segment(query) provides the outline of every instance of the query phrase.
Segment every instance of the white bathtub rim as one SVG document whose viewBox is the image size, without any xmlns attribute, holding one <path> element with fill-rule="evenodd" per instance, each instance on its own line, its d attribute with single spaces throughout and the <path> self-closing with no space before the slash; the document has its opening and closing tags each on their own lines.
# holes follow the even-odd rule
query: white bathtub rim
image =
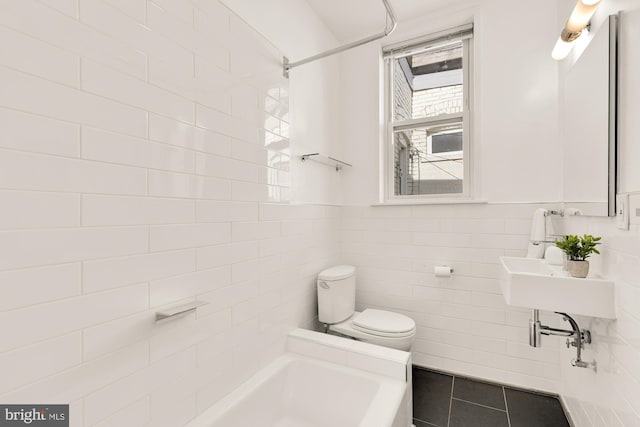
<svg viewBox="0 0 640 427">
<path fill-rule="evenodd" d="M 392 426 L 397 411 L 401 410 L 400 406 L 407 386 L 405 382 L 369 372 L 359 370 L 355 368 L 336 364 L 293 353 L 286 352 L 260 370 L 230 393 L 208 408 L 188 423 L 186 427 L 209 427 L 223 417 L 239 403 L 244 397 L 249 395 L 270 379 L 274 375 L 289 364 L 297 360 L 302 360 L 359 376 L 377 380 L 381 384 L 370 403 L 364 418 L 357 427 L 371 427 Z"/>
</svg>

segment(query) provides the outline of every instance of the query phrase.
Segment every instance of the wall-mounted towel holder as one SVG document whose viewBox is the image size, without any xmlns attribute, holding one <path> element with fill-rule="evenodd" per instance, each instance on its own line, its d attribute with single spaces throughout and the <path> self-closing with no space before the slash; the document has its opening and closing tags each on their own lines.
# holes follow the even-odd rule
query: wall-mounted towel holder
<svg viewBox="0 0 640 427">
<path fill-rule="evenodd" d="M 558 216 L 562 217 L 569 216 L 580 216 L 582 212 L 578 209 L 572 208 L 568 208 L 565 210 L 547 210 L 544 214 L 545 217 L 550 216 Z"/>
<path fill-rule="evenodd" d="M 348 163 L 334 158 L 330 156 L 321 155 L 320 153 L 311 153 L 307 154 L 303 154 L 300 159 L 304 162 L 307 160 L 313 160 L 318 162 L 335 168 L 336 172 L 338 172 L 342 170 L 344 166 L 351 167 L 353 166 Z"/>
<path fill-rule="evenodd" d="M 173 319 L 178 318 L 191 312 L 195 310 L 199 307 L 209 303 L 205 301 L 193 301 L 188 303 L 169 307 L 157 312 L 155 322 L 160 323 Z"/>
</svg>

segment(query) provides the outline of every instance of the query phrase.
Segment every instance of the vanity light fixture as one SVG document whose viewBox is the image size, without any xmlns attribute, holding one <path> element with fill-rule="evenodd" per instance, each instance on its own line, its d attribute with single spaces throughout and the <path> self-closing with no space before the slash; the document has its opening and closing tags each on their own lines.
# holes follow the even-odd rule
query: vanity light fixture
<svg viewBox="0 0 640 427">
<path fill-rule="evenodd" d="M 568 20 L 552 52 L 552 58 L 556 60 L 563 60 L 569 53 L 573 46 L 573 42 L 580 36 L 582 32 L 588 25 L 593 15 L 601 0 L 578 0 L 575 7 Z"/>
</svg>

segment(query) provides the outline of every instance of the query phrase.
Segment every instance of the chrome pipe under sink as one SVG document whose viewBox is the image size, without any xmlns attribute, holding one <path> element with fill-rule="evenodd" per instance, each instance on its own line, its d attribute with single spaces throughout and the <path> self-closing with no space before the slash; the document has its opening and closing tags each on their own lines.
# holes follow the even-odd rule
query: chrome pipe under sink
<svg viewBox="0 0 640 427">
<path fill-rule="evenodd" d="M 539 319 L 539 309 L 532 309 L 532 317 L 529 322 L 529 344 L 533 347 L 542 347 L 541 335 L 551 335 L 568 337 L 566 343 L 568 349 L 572 346 L 576 347 L 576 357 L 572 362 L 572 366 L 585 368 L 591 365 L 595 368 L 595 361 L 591 364 L 582 360 L 582 349 L 585 343 L 590 345 L 591 341 L 591 335 L 590 331 L 585 329 L 581 330 L 578 324 L 572 317 L 565 313 L 559 312 L 554 312 L 562 316 L 564 320 L 570 323 L 572 330 L 559 329 L 550 327 L 542 324 Z"/>
</svg>

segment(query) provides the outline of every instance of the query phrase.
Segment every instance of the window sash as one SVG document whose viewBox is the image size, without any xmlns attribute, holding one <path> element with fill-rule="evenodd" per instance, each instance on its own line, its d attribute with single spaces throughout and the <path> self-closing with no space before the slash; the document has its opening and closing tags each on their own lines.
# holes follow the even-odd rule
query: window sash
<svg viewBox="0 0 640 427">
<path fill-rule="evenodd" d="M 452 125 L 463 132 L 463 146 L 461 150 L 454 151 L 443 153 L 429 153 L 429 148 L 431 143 L 428 138 L 425 141 L 425 151 L 420 150 L 421 154 L 417 167 L 422 168 L 424 163 L 432 165 L 439 169 L 438 164 L 449 161 L 462 160 L 464 166 L 462 177 L 455 177 L 458 181 L 462 182 L 462 192 L 438 193 L 407 194 L 402 191 L 398 194 L 395 194 L 397 177 L 394 173 L 390 178 L 390 184 L 393 188 L 391 192 L 392 198 L 401 199 L 415 197 L 433 198 L 436 197 L 457 198 L 462 197 L 465 193 L 465 189 L 469 182 L 465 182 L 466 170 L 468 167 L 467 158 L 464 154 L 465 149 L 464 144 L 464 123 L 461 119 L 453 121 L 449 121 L 445 124 L 443 123 L 408 127 L 401 130 L 396 129 L 393 133 L 393 140 L 389 152 L 393 156 L 392 163 L 394 170 L 396 166 L 394 153 L 398 143 L 398 134 L 406 134 L 407 131 L 430 132 L 440 133 L 444 129 L 439 129 L 441 126 L 448 127 L 447 124 Z M 403 148 L 409 146 L 400 141 Z M 406 168 L 402 170 L 406 171 Z"/>
<path fill-rule="evenodd" d="M 407 56 L 418 54 L 437 46 L 452 42 L 460 41 L 469 39 L 473 37 L 473 24 L 467 24 L 458 27 L 426 36 L 383 47 L 383 59 L 393 58 L 396 59 Z"/>
<path fill-rule="evenodd" d="M 446 114 L 415 119 L 411 119 L 392 122 L 391 124 L 394 132 L 398 131 L 414 129 L 423 127 L 427 127 L 463 122 L 465 115 L 464 113 L 458 113 Z"/>
<path fill-rule="evenodd" d="M 384 151 L 386 159 L 386 167 L 381 188 L 384 188 L 384 200 L 391 201 L 395 200 L 466 199 L 472 197 L 472 181 L 471 146 L 470 142 L 471 130 L 470 102 L 469 98 L 472 72 L 470 59 L 471 53 L 471 42 L 473 35 L 473 24 L 458 28 L 466 28 L 465 32 L 460 32 L 460 37 L 456 40 L 463 40 L 463 112 L 413 119 L 394 121 L 395 109 L 393 75 L 394 61 L 402 57 L 417 53 L 420 49 L 427 50 L 448 41 L 454 41 L 451 30 L 430 37 L 422 38 L 419 42 L 411 43 L 412 41 L 405 42 L 402 47 L 389 47 L 384 49 L 387 101 L 386 105 L 387 113 L 386 118 L 387 134 Z M 464 168 L 462 193 L 431 194 L 409 195 L 395 194 L 393 170 L 395 166 L 393 152 L 395 132 L 442 124 L 445 125 L 462 122 L 463 138 L 463 156 Z M 454 32 L 459 30 L 454 28 Z"/>
</svg>

